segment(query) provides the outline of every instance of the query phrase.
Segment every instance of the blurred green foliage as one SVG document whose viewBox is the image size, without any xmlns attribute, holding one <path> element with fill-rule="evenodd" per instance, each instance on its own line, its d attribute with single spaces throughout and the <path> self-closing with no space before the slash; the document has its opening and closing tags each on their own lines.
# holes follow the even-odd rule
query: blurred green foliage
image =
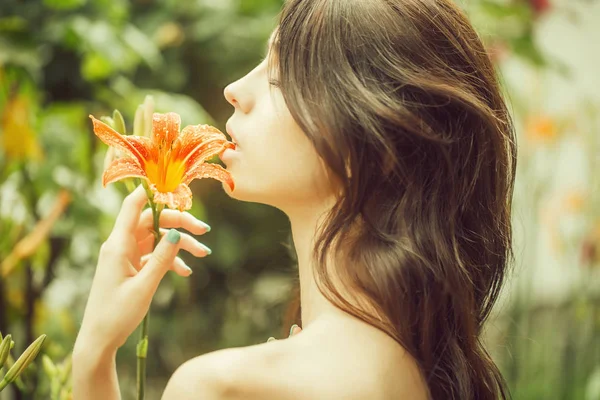
<svg viewBox="0 0 600 400">
<path fill-rule="evenodd" d="M 38 332 L 49 334 L 45 352 L 55 362 L 68 358 L 76 334 L 93 273 L 99 246 L 109 233 L 125 189 L 120 183 L 103 189 L 99 182 L 106 147 L 94 137 L 87 114 L 108 115 L 117 107 L 130 123 L 145 94 L 153 94 L 157 112 L 176 111 L 182 116 L 182 124 L 211 123 L 222 129 L 232 110 L 222 95 L 223 87 L 252 68 L 264 54 L 268 37 L 275 24 L 280 1 L 206 1 L 46 0 L 42 2 L 3 1 L 0 7 L 0 107 L 2 111 L 0 165 L 0 193 L 1 219 L 0 260 L 7 259 L 19 241 L 35 230 L 56 204 L 61 190 L 66 189 L 72 195 L 68 206 L 54 224 L 52 230 L 39 241 L 31 255 L 22 257 L 0 284 L 0 330 L 19 338 L 17 345 L 31 342 Z M 221 192 L 219 182 L 202 180 L 191 185 L 195 193 L 193 212 L 214 228 L 201 239 L 214 250 L 212 256 L 199 260 L 182 255 L 195 272 L 189 280 L 169 275 L 157 293 L 150 324 L 149 390 L 160 391 L 173 371 L 188 358 L 218 348 L 251 344 L 265 341 L 281 323 L 282 308 L 290 292 L 293 264 L 286 248 L 279 244 L 289 242 L 288 220 L 276 210 L 261 205 L 234 202 Z M 26 391 L 14 394 L 20 398 L 48 398 L 52 382 L 39 368 L 24 375 Z M 118 355 L 124 395 L 135 386 L 135 342 L 133 338 Z"/>
<path fill-rule="evenodd" d="M 116 107 L 129 123 L 145 95 L 153 94 L 157 112 L 178 111 L 184 124 L 210 123 L 222 129 L 232 110 L 223 97 L 223 88 L 255 66 L 264 55 L 267 38 L 274 27 L 281 0 L 46 0 L 40 1 L 1 0 L 0 15 L 0 332 L 10 332 L 23 347 L 45 332 L 44 362 L 24 372 L 22 390 L 14 391 L 13 398 L 58 399 L 68 398 L 69 355 L 76 335 L 93 274 L 99 247 L 110 231 L 126 187 L 119 183 L 102 189 L 100 179 L 106 147 L 94 137 L 88 115 L 110 115 Z M 183 256 L 195 273 L 187 279 L 169 273 L 156 295 L 151 315 L 148 378 L 149 398 L 158 397 L 171 373 L 188 358 L 216 349 L 260 343 L 277 331 L 285 337 L 290 325 L 282 326 L 282 318 L 296 283 L 294 262 L 286 245 L 290 242 L 289 224 L 284 214 L 266 206 L 232 201 L 222 192 L 217 181 L 204 180 L 193 182 L 194 205 L 191 211 L 214 228 L 201 239 L 213 250 L 212 256 L 201 259 Z M 599 362 L 598 315 L 587 296 L 562 308 L 537 310 L 531 303 L 519 301 L 505 312 L 501 333 L 494 336 L 495 353 L 517 399 L 559 398 L 578 399 Z M 538 68 L 565 69 L 536 49 L 534 32 L 537 19 L 548 9 L 539 5 L 544 2 L 472 0 L 465 3 L 477 26 L 486 28 L 484 38 L 496 62 L 507 53 L 520 58 Z M 118 354 L 118 366 L 124 398 L 131 398 L 135 387 L 135 335 Z M 561 321 L 562 330 L 554 336 L 554 321 Z M 577 323 L 584 313 L 586 324 Z M 592 346 L 594 350 L 586 353 L 584 346 Z M 564 370 L 572 374 L 561 380 Z M 534 336 L 538 346 L 529 345 Z"/>
</svg>

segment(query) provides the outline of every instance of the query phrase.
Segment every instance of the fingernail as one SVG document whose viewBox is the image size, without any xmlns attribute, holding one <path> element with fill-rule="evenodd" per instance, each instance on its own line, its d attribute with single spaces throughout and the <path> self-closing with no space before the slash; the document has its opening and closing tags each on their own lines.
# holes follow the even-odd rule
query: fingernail
<svg viewBox="0 0 600 400">
<path fill-rule="evenodd" d="M 290 329 L 289 336 L 290 337 L 291 337 L 293 332 L 294 328 L 298 326 L 297 324 L 293 324 Z"/>
<path fill-rule="evenodd" d="M 274 337 L 269 337 L 267 341 L 268 342 L 276 340 Z"/>
<path fill-rule="evenodd" d="M 210 255 L 212 252 L 212 250 L 208 247 L 205 245 L 201 243 L 200 242 L 201 247 L 207 252 L 207 255 Z"/>
<path fill-rule="evenodd" d="M 209 225 L 202 221 L 199 221 L 198 219 L 198 223 L 207 231 L 205 232 L 210 232 L 211 228 Z"/>
<path fill-rule="evenodd" d="M 180 234 L 176 229 L 170 229 L 168 233 L 166 238 L 167 240 L 168 241 L 173 244 L 177 244 L 180 240 L 181 235 Z"/>
<path fill-rule="evenodd" d="M 193 273 L 192 269 L 188 266 L 184 264 L 185 269 L 190 272 L 188 273 L 191 275 Z"/>
</svg>

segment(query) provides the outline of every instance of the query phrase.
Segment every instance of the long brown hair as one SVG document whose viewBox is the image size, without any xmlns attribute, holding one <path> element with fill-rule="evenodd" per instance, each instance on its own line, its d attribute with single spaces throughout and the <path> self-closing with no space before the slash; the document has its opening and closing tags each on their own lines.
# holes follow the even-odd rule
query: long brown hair
<svg viewBox="0 0 600 400">
<path fill-rule="evenodd" d="M 481 343 L 482 327 L 499 294 L 505 273 L 513 258 L 511 243 L 511 206 L 516 164 L 516 147 L 513 124 L 502 95 L 496 72 L 478 35 L 461 9 L 450 0 L 288 0 L 284 5 L 274 38 L 270 63 L 291 114 L 315 146 L 333 178 L 342 185 L 340 195 L 316 241 L 314 271 L 317 284 L 326 297 L 343 310 L 388 333 L 416 359 L 426 380 L 432 399 L 503 399 L 509 396 L 501 374 Z M 341 294 L 331 279 L 334 273 L 351 293 L 366 300 L 375 312 L 369 312 Z M 326 263 L 333 257 L 338 262 Z"/>
</svg>

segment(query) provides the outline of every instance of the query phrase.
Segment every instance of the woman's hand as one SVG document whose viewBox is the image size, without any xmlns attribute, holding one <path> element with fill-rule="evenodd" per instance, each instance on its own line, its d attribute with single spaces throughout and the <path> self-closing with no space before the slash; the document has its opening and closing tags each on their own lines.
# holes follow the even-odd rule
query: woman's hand
<svg viewBox="0 0 600 400">
<path fill-rule="evenodd" d="M 111 234 L 101 248 L 99 259 L 85 311 L 81 328 L 75 345 L 76 349 L 92 349 L 103 354 L 116 352 L 141 322 L 148 310 L 155 291 L 166 272 L 171 269 L 182 276 L 189 276 L 191 271 L 180 258 L 176 257 L 178 250 L 183 248 L 199 258 L 210 254 L 210 249 L 196 241 L 192 236 L 180 233 L 173 228 L 164 235 L 153 252 L 152 214 L 150 209 L 141 212 L 147 202 L 146 192 L 140 186 L 125 198 Z M 211 229 L 190 214 L 172 210 L 164 210 L 161 214 L 160 223 L 161 227 L 174 228 L 183 228 L 195 234 L 202 234 Z"/>
<path fill-rule="evenodd" d="M 290 329 L 290 332 L 288 338 L 301 332 L 302 330 L 297 324 L 293 324 Z M 277 340 L 279 340 L 273 337 L 269 337 L 267 341 L 268 342 Z"/>
</svg>

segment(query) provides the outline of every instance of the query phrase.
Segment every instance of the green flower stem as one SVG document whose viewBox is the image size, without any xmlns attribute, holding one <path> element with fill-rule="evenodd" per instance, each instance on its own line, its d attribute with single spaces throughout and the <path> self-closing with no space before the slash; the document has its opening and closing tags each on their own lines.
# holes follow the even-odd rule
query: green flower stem
<svg viewBox="0 0 600 400">
<path fill-rule="evenodd" d="M 148 346 L 148 336 L 149 316 L 150 312 L 149 310 L 142 321 L 141 328 L 140 338 L 136 348 L 137 364 L 137 400 L 143 400 L 145 395 L 146 369 L 146 362 Z M 159 222 L 160 215 L 164 206 L 155 204 L 150 200 L 149 200 L 153 216 L 153 232 L 155 236 L 154 246 L 155 248 L 161 238 Z"/>
</svg>

